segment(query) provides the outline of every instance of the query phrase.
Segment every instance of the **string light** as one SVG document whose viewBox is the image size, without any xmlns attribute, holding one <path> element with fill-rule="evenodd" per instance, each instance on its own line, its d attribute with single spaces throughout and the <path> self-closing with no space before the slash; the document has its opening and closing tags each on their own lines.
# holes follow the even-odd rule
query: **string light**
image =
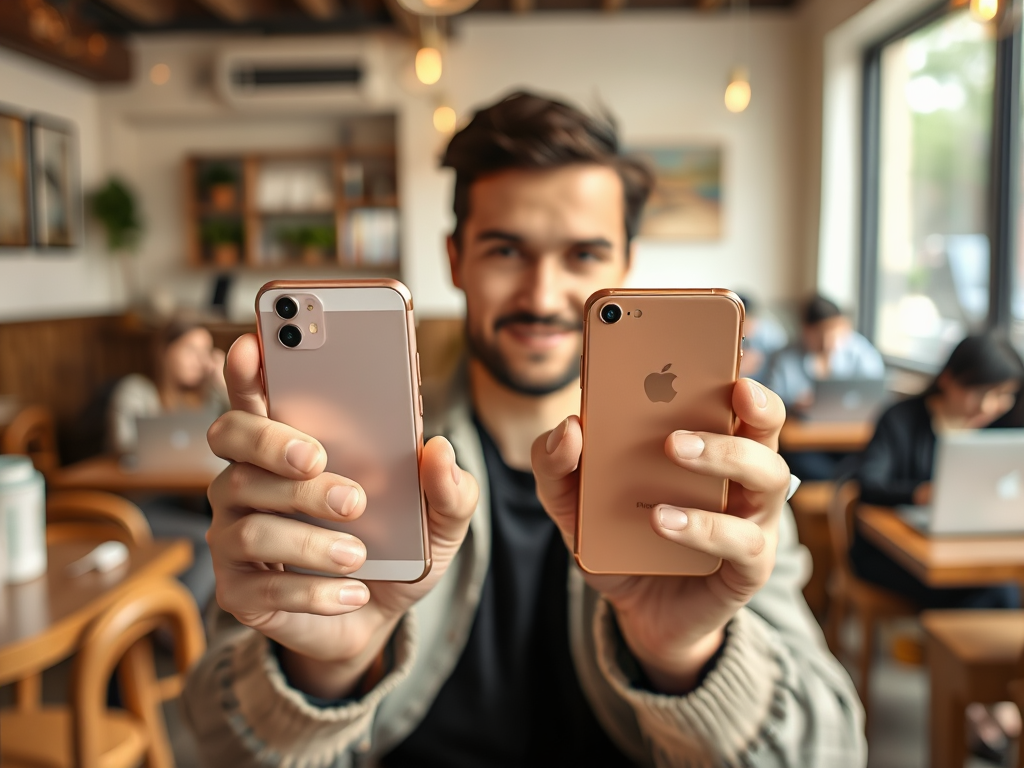
<svg viewBox="0 0 1024 768">
<path fill-rule="evenodd" d="M 748 106 L 751 99 L 751 87 L 749 81 L 749 74 L 746 68 L 735 68 L 731 74 L 729 83 L 725 91 L 724 102 L 727 109 L 733 113 L 742 113 Z"/>
<path fill-rule="evenodd" d="M 151 68 L 149 76 L 152 83 L 156 85 L 164 85 L 170 80 L 171 74 L 169 66 L 163 63 L 158 63 Z"/>
<path fill-rule="evenodd" d="M 440 79 L 442 72 L 442 59 L 440 51 L 436 48 L 427 46 L 418 49 L 415 60 L 415 69 L 417 78 L 424 84 L 429 85 L 436 83 Z"/>
<path fill-rule="evenodd" d="M 988 22 L 995 18 L 999 10 L 999 0 L 970 0 L 970 12 L 975 19 L 982 22 Z"/>
<path fill-rule="evenodd" d="M 448 106 L 443 105 L 438 107 L 434 110 L 433 117 L 433 125 L 438 132 L 444 134 L 449 134 L 454 131 L 457 123 L 457 116 L 455 110 Z"/>
</svg>

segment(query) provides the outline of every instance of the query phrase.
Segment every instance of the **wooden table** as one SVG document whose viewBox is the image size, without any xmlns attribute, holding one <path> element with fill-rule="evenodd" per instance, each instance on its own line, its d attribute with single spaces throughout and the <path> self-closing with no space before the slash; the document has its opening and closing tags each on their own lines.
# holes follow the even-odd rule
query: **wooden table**
<svg viewBox="0 0 1024 768">
<path fill-rule="evenodd" d="M 903 521 L 891 509 L 864 505 L 857 512 L 857 523 L 864 536 L 922 582 L 933 588 L 983 586 L 1012 582 L 1024 583 L 1024 535 L 1006 535 L 995 537 L 928 537 Z"/>
<path fill-rule="evenodd" d="M 138 493 L 162 493 L 204 496 L 208 487 L 219 472 L 211 470 L 183 472 L 179 471 L 154 472 L 148 471 L 134 471 L 123 467 L 116 456 L 97 456 L 60 468 L 48 476 L 49 487 L 54 490 L 101 490 L 119 494 Z"/>
<path fill-rule="evenodd" d="M 4 586 L 0 595 L 0 686 L 41 672 L 74 653 L 83 632 L 102 611 L 142 580 L 173 577 L 186 569 L 192 562 L 192 545 L 184 539 L 162 539 L 141 547 L 129 546 L 129 562 L 105 574 L 93 572 L 71 579 L 64 574 L 66 566 L 96 546 L 96 541 L 61 542 L 48 546 L 48 570 L 44 576 L 26 584 Z"/>
<path fill-rule="evenodd" d="M 808 422 L 795 418 L 788 418 L 784 424 L 779 437 L 781 451 L 793 452 L 816 451 L 854 453 L 864 449 L 874 434 L 874 422 Z"/>
</svg>

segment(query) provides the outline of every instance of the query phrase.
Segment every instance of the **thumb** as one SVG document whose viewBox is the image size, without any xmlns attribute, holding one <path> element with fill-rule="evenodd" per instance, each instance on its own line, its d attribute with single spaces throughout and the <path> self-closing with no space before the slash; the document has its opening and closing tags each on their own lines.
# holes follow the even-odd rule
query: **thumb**
<svg viewBox="0 0 1024 768">
<path fill-rule="evenodd" d="M 558 526 L 566 542 L 571 546 L 574 537 L 578 503 L 578 468 L 583 442 L 581 426 L 578 417 L 570 416 L 549 432 L 543 434 L 536 439 L 532 448 L 532 465 L 537 485 L 537 494 L 546 511 Z"/>
<path fill-rule="evenodd" d="M 420 468 L 420 473 L 428 508 L 428 519 L 432 556 L 435 561 L 453 556 L 463 541 L 471 518 L 476 508 L 479 492 L 476 480 L 457 465 L 454 451 L 450 443 L 443 437 L 434 437 L 424 446 Z"/>
</svg>

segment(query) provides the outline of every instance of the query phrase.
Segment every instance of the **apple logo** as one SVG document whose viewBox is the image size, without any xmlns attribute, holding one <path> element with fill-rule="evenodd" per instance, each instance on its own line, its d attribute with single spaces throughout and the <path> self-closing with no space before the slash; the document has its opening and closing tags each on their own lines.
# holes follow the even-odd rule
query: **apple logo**
<svg viewBox="0 0 1024 768">
<path fill-rule="evenodd" d="M 1021 487 L 1021 472 L 1014 470 L 997 480 L 996 489 L 997 494 L 1000 499 L 1009 500 L 1016 499 L 1020 495 Z"/>
<path fill-rule="evenodd" d="M 644 384 L 645 391 L 648 397 L 651 402 L 669 402 L 674 399 L 677 393 L 673 386 L 673 381 L 678 377 L 673 373 L 668 372 L 671 367 L 671 363 L 664 366 L 660 372 L 652 373 L 646 377 Z"/>
</svg>

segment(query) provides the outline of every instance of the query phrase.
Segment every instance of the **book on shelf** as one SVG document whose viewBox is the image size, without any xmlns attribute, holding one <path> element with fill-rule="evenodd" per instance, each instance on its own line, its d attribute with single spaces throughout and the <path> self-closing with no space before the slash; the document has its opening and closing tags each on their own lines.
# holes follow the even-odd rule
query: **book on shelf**
<svg viewBox="0 0 1024 768">
<path fill-rule="evenodd" d="M 398 210 L 393 208 L 355 208 L 348 214 L 345 231 L 344 263 L 355 265 L 395 265 L 398 261 Z"/>
</svg>

